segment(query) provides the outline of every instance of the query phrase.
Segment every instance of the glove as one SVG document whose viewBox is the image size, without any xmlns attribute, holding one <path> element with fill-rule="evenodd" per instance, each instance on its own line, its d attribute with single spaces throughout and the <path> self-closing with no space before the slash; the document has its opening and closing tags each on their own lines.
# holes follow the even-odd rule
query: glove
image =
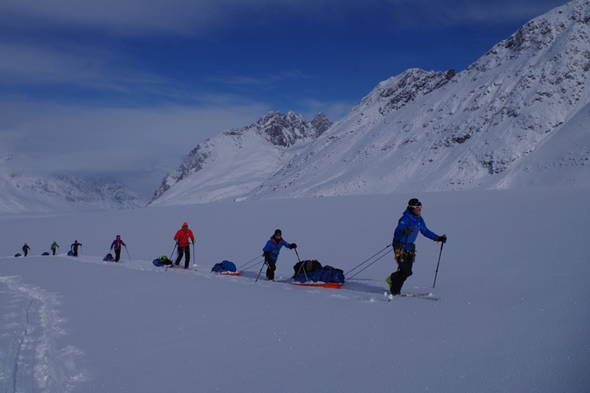
<svg viewBox="0 0 590 393">
<path fill-rule="evenodd" d="M 297 244 L 296 243 L 292 243 L 290 246 L 291 249 L 296 249 L 297 248 Z"/>
<path fill-rule="evenodd" d="M 413 231 L 413 228 L 408 226 L 400 231 L 400 234 L 405 237 L 406 236 L 410 235 Z"/>
<path fill-rule="evenodd" d="M 438 242 L 446 243 L 447 239 L 447 236 L 443 234 L 442 236 L 438 236 L 436 239 L 437 243 Z"/>
</svg>

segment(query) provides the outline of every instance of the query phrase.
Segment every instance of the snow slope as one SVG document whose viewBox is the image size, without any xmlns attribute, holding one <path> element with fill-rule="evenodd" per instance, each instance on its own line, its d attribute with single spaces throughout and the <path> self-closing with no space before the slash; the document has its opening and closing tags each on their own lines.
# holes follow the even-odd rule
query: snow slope
<svg viewBox="0 0 590 393">
<path fill-rule="evenodd" d="M 238 142 L 226 135 L 205 143 L 207 156 L 220 156 L 219 160 L 209 159 L 206 167 L 186 176 L 176 185 L 166 182 L 166 204 L 197 203 L 220 199 L 295 197 L 384 194 L 400 191 L 494 189 L 544 183 L 545 179 L 524 168 L 528 165 L 544 165 L 543 158 L 559 154 L 572 129 L 576 128 L 580 138 L 586 138 L 590 124 L 587 116 L 578 115 L 590 102 L 590 0 L 574 0 L 530 21 L 507 39 L 497 44 L 465 70 L 437 72 L 413 68 L 380 83 L 346 116 L 316 138 L 301 142 L 297 148 L 281 156 L 269 146 L 254 141 Z M 561 165 L 552 177 L 576 178 L 576 184 L 589 183 L 582 160 L 571 160 L 569 165 Z M 571 183 L 548 179 L 546 185 Z M 235 151 L 243 142 L 244 147 L 238 156 Z M 576 125 L 568 125 L 575 118 Z"/>
<path fill-rule="evenodd" d="M 175 174 L 166 176 L 161 185 L 156 191 L 151 204 L 156 205 L 200 203 L 223 199 L 238 197 L 257 188 L 291 157 L 301 144 L 314 140 L 333 124 L 322 114 L 318 114 L 309 122 L 300 115 L 293 112 L 286 113 L 270 112 L 253 124 L 241 129 L 227 131 L 218 136 L 207 140 L 193 149 L 183 161 Z"/>
<path fill-rule="evenodd" d="M 503 188 L 526 187 L 550 187 L 554 186 L 584 188 L 590 188 L 590 103 L 582 109 L 553 137 L 545 141 L 536 149 L 535 154 L 526 157 L 511 169 L 498 185 Z"/>
<path fill-rule="evenodd" d="M 240 263 L 257 255 L 275 227 L 282 227 L 286 240 L 298 242 L 301 258 L 317 258 L 323 263 L 348 269 L 389 242 L 394 226 L 409 195 L 254 201 L 104 212 L 79 212 L 65 216 L 31 218 L 0 215 L 0 255 L 11 255 L 26 239 L 37 256 L 52 239 L 63 245 L 74 236 L 84 244 L 81 258 L 54 257 L 0 258 L 0 346 L 0 390 L 26 392 L 308 392 L 566 392 L 585 392 L 590 384 L 587 367 L 590 363 L 590 321 L 587 253 L 585 227 L 590 221 L 587 193 L 564 188 L 556 202 L 555 191 L 529 193 L 516 190 L 507 191 L 418 194 L 425 204 L 424 216 L 432 231 L 448 234 L 436 290 L 439 301 L 405 298 L 389 303 L 382 301 L 383 280 L 392 268 L 391 259 L 384 260 L 338 290 L 305 289 L 280 282 L 253 281 L 259 267 L 249 268 L 244 277 L 228 278 L 207 273 L 214 263 L 226 258 Z M 199 271 L 169 271 L 151 266 L 153 257 L 171 252 L 173 232 L 187 218 L 197 235 Z M 431 285 L 439 245 L 421 237 L 413 276 L 407 281 L 407 290 L 422 291 Z M 119 264 L 98 263 L 116 232 L 122 234 L 133 259 Z M 290 250 L 282 250 L 277 273 L 286 279 L 296 258 Z M 24 351 L 17 355 L 23 337 L 29 337 Z M 47 348 L 45 358 L 34 355 Z"/>
<path fill-rule="evenodd" d="M 526 157 L 536 155 L 535 150 L 543 144 L 548 151 L 553 147 L 552 138 L 559 138 L 565 125 L 590 102 L 590 1 L 575 0 L 529 22 L 507 39 L 499 43 L 464 71 L 440 73 L 412 69 L 381 83 L 346 117 L 337 123 L 280 170 L 256 192 L 258 196 L 319 196 L 388 193 L 397 190 L 450 190 L 496 188 L 510 169 Z M 587 134 L 589 123 L 583 128 Z"/>
<path fill-rule="evenodd" d="M 57 175 L 26 173 L 11 167 L 11 157 L 0 157 L 0 213 L 36 213 L 61 211 L 71 209 L 94 209 L 125 208 L 138 207 L 144 203 L 137 195 L 129 191 L 121 184 L 102 179 L 89 179 L 68 175 Z"/>
</svg>

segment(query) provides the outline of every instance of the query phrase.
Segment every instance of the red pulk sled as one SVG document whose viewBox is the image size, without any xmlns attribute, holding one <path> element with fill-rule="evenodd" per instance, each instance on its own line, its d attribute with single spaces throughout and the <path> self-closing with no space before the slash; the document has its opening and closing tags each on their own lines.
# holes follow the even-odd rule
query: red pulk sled
<svg viewBox="0 0 590 393">
<path fill-rule="evenodd" d="M 292 282 L 293 285 L 309 287 L 318 287 L 336 289 L 343 288 L 341 287 L 345 284 L 343 283 L 331 282 Z"/>
</svg>

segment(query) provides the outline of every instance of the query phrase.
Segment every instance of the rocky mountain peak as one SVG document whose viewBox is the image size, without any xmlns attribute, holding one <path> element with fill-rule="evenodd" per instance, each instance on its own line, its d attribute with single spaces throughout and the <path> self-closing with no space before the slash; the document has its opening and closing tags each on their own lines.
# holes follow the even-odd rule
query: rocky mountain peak
<svg viewBox="0 0 590 393">
<path fill-rule="evenodd" d="M 310 122 L 306 121 L 303 115 L 293 112 L 284 113 L 276 112 L 269 112 L 256 122 L 256 127 L 259 134 L 264 135 L 274 146 L 288 147 L 303 139 L 315 138 L 322 134 L 329 127 L 327 124 L 331 124 L 324 115 L 315 118 Z"/>
<path fill-rule="evenodd" d="M 428 71 L 417 68 L 413 68 L 405 71 L 378 84 L 376 88 L 367 96 L 362 100 L 360 106 L 361 108 L 378 107 L 379 113 L 382 115 L 392 111 L 398 110 L 416 99 L 417 97 L 429 94 L 447 84 L 456 74 L 455 70 L 451 69 L 442 72 L 432 71 Z"/>
</svg>

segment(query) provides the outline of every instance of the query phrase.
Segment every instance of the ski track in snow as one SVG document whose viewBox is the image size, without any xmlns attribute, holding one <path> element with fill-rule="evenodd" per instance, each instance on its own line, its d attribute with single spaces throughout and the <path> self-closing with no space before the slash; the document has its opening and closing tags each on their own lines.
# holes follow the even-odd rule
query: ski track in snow
<svg viewBox="0 0 590 393">
<path fill-rule="evenodd" d="M 2 315 L 0 329 L 0 345 L 4 349 L 0 354 L 0 386 L 2 392 L 13 393 L 45 392 L 50 393 L 68 393 L 79 383 L 85 381 L 84 372 L 77 369 L 76 364 L 82 353 L 75 347 L 68 345 L 62 347 L 58 342 L 60 337 L 65 335 L 64 322 L 58 311 L 60 303 L 57 296 L 40 288 L 25 284 L 16 276 L 2 276 L 0 280 L 0 308 Z"/>
</svg>

